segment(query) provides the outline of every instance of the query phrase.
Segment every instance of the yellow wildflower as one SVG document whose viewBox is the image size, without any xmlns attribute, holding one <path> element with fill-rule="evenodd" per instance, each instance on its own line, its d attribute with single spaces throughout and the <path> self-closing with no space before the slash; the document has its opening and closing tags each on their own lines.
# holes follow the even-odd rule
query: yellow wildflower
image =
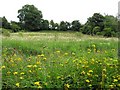
<svg viewBox="0 0 120 90">
<path fill-rule="evenodd" d="M 43 58 L 43 60 L 46 60 L 46 58 Z"/>
<path fill-rule="evenodd" d="M 63 54 L 66 55 L 68 55 L 68 53 Z"/>
<path fill-rule="evenodd" d="M 90 70 L 89 69 L 89 73 L 92 73 L 94 71 Z"/>
<path fill-rule="evenodd" d="M 6 67 L 4 66 L 0 67 L 3 69 Z"/>
<path fill-rule="evenodd" d="M 86 74 L 89 76 L 92 74 L 88 73 Z"/>
<path fill-rule="evenodd" d="M 91 49 L 87 49 L 89 53 L 90 51 L 91 53 Z"/>
<path fill-rule="evenodd" d="M 15 56 L 16 56 L 16 54 L 12 55 Z"/>
<path fill-rule="evenodd" d="M 58 51 L 55 52 L 60 53 L 59 49 Z"/>
<path fill-rule="evenodd" d="M 40 57 L 42 55 L 37 55 L 37 57 Z"/>
<path fill-rule="evenodd" d="M 72 51 L 72 55 L 75 55 L 74 51 L 73 53 Z"/>
<path fill-rule="evenodd" d="M 19 58 L 18 57 L 18 61 L 21 61 L 23 59 Z"/>
<path fill-rule="evenodd" d="M 33 66 L 31 65 L 27 65 L 28 68 L 31 68 Z"/>
<path fill-rule="evenodd" d="M 89 51 L 88 54 L 90 53 Z"/>
<path fill-rule="evenodd" d="M 17 72 L 12 73 L 15 75 L 16 75 L 19 73 Z"/>
<path fill-rule="evenodd" d="M 18 83 L 16 83 L 16 86 L 19 87 L 21 85 Z"/>
<path fill-rule="evenodd" d="M 38 70 L 41 70 L 43 68 L 38 68 Z"/>
<path fill-rule="evenodd" d="M 12 59 L 9 61 L 13 63 L 14 62 Z"/>
<path fill-rule="evenodd" d="M 91 85 L 90 83 L 89 87 L 93 86 Z"/>
<path fill-rule="evenodd" d="M 120 87 L 120 84 L 116 85 Z"/>
<path fill-rule="evenodd" d="M 112 49 L 112 51 L 115 51 L 115 49 Z"/>
<path fill-rule="evenodd" d="M 103 69 L 103 72 L 106 72 L 106 69 Z"/>
<path fill-rule="evenodd" d="M 22 72 L 19 74 L 23 75 L 26 73 Z"/>
<path fill-rule="evenodd" d="M 40 86 L 40 83 L 38 82 L 34 82 L 35 85 Z"/>
<path fill-rule="evenodd" d="M 33 65 L 34 68 L 38 66 L 37 65 Z"/>
<path fill-rule="evenodd" d="M 65 84 L 66 87 L 69 88 L 70 88 L 70 85 L 69 84 Z"/>
<path fill-rule="evenodd" d="M 23 79 L 23 77 L 20 77 L 20 79 Z"/>
<path fill-rule="evenodd" d="M 97 53 L 101 52 L 99 51 L 101 50 L 97 50 Z"/>
<path fill-rule="evenodd" d="M 73 60 L 73 63 L 77 61 L 75 60 Z"/>
<path fill-rule="evenodd" d="M 95 48 L 96 47 L 94 43 L 93 45 L 91 46 Z"/>
<path fill-rule="evenodd" d="M 47 86 L 49 84 L 45 83 L 43 84 Z"/>
<path fill-rule="evenodd" d="M 118 80 L 120 80 L 120 77 L 118 77 Z"/>
<path fill-rule="evenodd" d="M 114 79 L 113 82 L 118 82 L 118 80 L 116 79 Z"/>
<path fill-rule="evenodd" d="M 82 71 L 81 74 L 85 75 L 85 71 Z"/>
<path fill-rule="evenodd" d="M 97 76 L 99 75 L 95 74 L 96 77 L 99 77 Z"/>
<path fill-rule="evenodd" d="M 44 57 L 44 54 L 39 55 L 42 57 Z"/>
<path fill-rule="evenodd" d="M 64 63 L 67 64 L 69 62 L 67 61 Z"/>
<path fill-rule="evenodd" d="M 57 79 L 60 79 L 60 76 L 57 76 Z"/>
<path fill-rule="evenodd" d="M 48 75 L 47 77 L 50 78 L 52 76 Z"/>
<path fill-rule="evenodd" d="M 60 66 L 65 66 L 62 64 L 60 64 Z"/>
<path fill-rule="evenodd" d="M 111 88 L 115 87 L 113 85 L 109 85 L 110 89 Z"/>
<path fill-rule="evenodd" d="M 38 88 L 42 88 L 42 86 L 38 86 Z"/>
<path fill-rule="evenodd" d="M 36 64 L 40 64 L 40 61 L 37 61 Z"/>
<path fill-rule="evenodd" d="M 32 71 L 31 70 L 27 71 L 31 73 Z"/>
<path fill-rule="evenodd" d="M 90 82 L 87 78 L 86 82 L 89 83 Z"/>
</svg>

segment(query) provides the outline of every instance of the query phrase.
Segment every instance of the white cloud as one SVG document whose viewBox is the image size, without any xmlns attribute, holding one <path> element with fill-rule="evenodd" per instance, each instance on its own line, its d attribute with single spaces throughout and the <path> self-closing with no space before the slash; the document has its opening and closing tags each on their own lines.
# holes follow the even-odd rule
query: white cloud
<svg viewBox="0 0 120 90">
<path fill-rule="evenodd" d="M 81 23 L 85 23 L 87 20 L 87 18 L 93 15 L 93 13 L 97 12 L 103 14 L 105 13 L 111 15 L 117 15 L 118 9 L 118 1 L 120 0 L 2 0 L 0 3 L 1 3 L 0 8 L 0 12 L 1 10 L 0 16 L 6 16 L 6 17 L 9 21 L 12 20 L 18 21 L 17 17 L 18 13 L 17 14 L 18 9 L 21 9 L 23 5 L 27 4 L 31 4 L 35 5 L 38 9 L 42 11 L 43 15 L 43 18 L 46 19 L 51 20 L 52 18 L 55 22 L 59 22 L 63 20 L 66 21 L 71 21 L 76 20 L 74 19 L 80 20 Z"/>
</svg>

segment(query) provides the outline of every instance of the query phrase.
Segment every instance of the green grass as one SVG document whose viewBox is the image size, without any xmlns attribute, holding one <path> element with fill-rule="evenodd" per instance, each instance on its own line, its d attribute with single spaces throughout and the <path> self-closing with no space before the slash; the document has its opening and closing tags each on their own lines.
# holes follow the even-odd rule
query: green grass
<svg viewBox="0 0 120 90">
<path fill-rule="evenodd" d="M 3 46 L 2 55 L 3 64 L 2 68 L 3 80 L 3 88 L 26 88 L 24 87 L 31 88 L 64 88 L 66 89 L 71 88 L 75 88 L 94 89 L 92 88 L 98 89 L 102 88 L 107 89 L 111 89 L 115 88 L 118 89 L 120 88 L 119 79 L 120 81 L 120 76 L 118 72 L 118 58 L 117 56 L 118 42 L 116 38 L 104 38 L 95 36 L 95 37 L 88 36 L 82 35 L 83 36 L 79 36 L 78 32 L 77 34 L 72 32 L 71 33 L 67 32 L 68 33 L 62 32 L 46 32 L 36 33 L 32 32 L 34 33 L 23 33 L 23 34 L 22 38 L 18 33 L 14 34 L 11 34 L 10 37 L 3 37 L 2 46 Z"/>
</svg>

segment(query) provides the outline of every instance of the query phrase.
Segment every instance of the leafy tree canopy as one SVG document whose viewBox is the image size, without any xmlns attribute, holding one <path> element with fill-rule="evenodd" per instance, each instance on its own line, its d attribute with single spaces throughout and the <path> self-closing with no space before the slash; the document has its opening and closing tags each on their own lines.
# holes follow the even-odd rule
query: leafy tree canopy
<svg viewBox="0 0 120 90">
<path fill-rule="evenodd" d="M 19 20 L 22 24 L 25 29 L 30 30 L 36 30 L 41 29 L 40 26 L 42 22 L 41 23 L 42 16 L 42 12 L 37 9 L 34 5 L 27 5 L 29 4 L 25 5 L 21 8 L 23 9 L 18 10 L 18 14 L 20 14 L 18 16 Z"/>
</svg>

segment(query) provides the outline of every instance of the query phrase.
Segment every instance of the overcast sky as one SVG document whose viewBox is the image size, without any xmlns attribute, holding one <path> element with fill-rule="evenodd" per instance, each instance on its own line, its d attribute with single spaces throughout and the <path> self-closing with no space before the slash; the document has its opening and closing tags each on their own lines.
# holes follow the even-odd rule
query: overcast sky
<svg viewBox="0 0 120 90">
<path fill-rule="evenodd" d="M 117 16 L 118 10 L 118 1 L 120 1 L 120 0 L 1 0 L 0 3 L 0 17 L 5 16 L 8 20 L 9 21 L 13 20 L 14 21 L 19 21 L 19 19 L 17 17 L 18 13 L 17 13 L 19 9 L 20 9 L 26 4 L 32 4 L 36 7 L 41 11 L 42 11 L 43 17 L 45 19 L 51 20 L 53 19 L 54 21 L 59 23 L 60 21 L 65 20 L 63 21 L 68 21 L 70 22 L 74 20 L 78 20 L 82 23 L 84 23 L 86 22 L 88 17 L 90 17 L 95 13 L 101 13 L 102 15 L 106 14 L 110 15 Z"/>
</svg>

